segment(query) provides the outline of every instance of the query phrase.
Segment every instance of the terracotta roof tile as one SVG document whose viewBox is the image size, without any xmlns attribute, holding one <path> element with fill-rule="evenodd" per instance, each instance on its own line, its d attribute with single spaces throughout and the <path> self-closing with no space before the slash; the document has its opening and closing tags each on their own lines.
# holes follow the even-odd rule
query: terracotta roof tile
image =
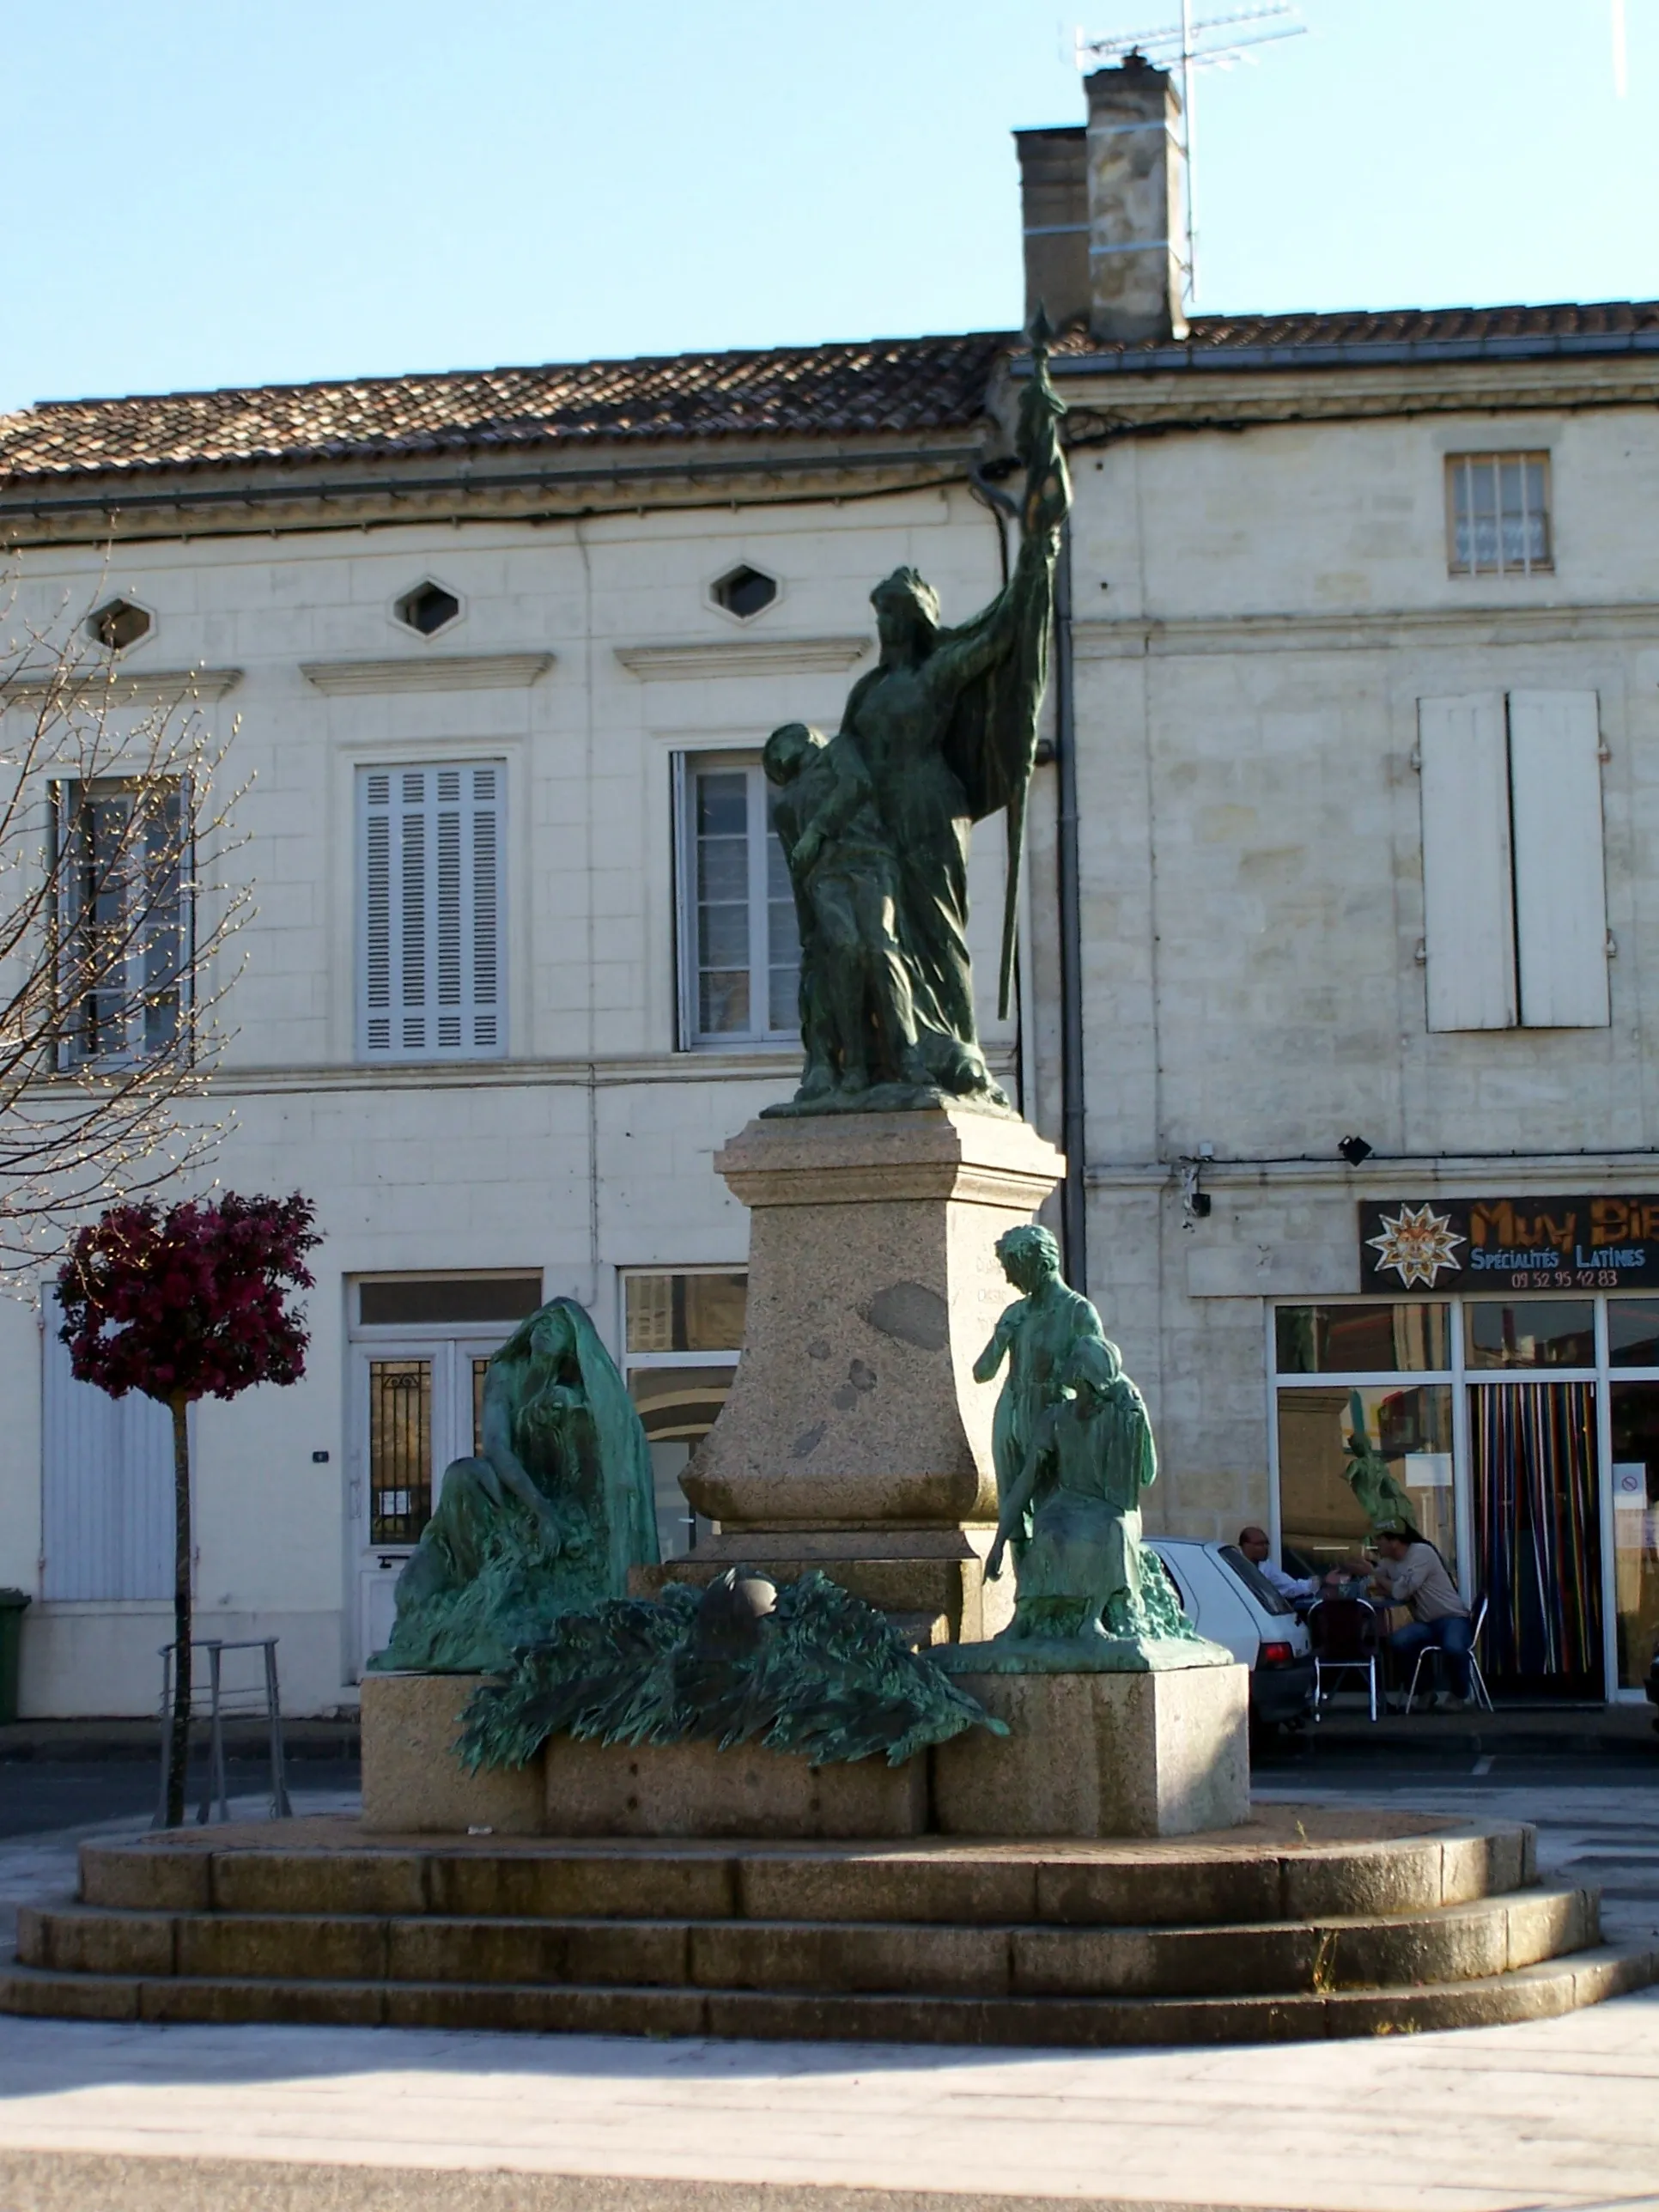
<svg viewBox="0 0 1659 2212">
<path fill-rule="evenodd" d="M 979 417 L 997 356 L 1019 342 L 1012 332 L 939 337 L 44 404 L 0 419 L 0 489 L 76 476 L 275 465 L 772 435 L 841 438 L 963 430 Z M 1507 343 L 1659 344 L 1659 301 L 1196 318 L 1181 346 L 1104 346 L 1076 330 L 1059 341 L 1057 354 L 1115 357 L 1123 368 L 1224 366 L 1231 357 L 1313 349 L 1340 359 L 1381 358 L 1378 349 L 1461 346 L 1502 356 Z"/>
<path fill-rule="evenodd" d="M 1188 339 L 1177 349 L 1194 357 L 1218 359 L 1244 350 L 1368 349 L 1462 344 L 1498 349 L 1505 340 L 1554 342 L 1659 336 L 1659 301 L 1638 301 L 1225 316 L 1201 316 L 1194 318 Z M 1120 356 L 1127 366 L 1139 356 L 1172 349 L 1152 342 L 1124 346 L 1101 343 L 1080 329 L 1068 331 L 1055 348 L 1056 353 Z"/>
<path fill-rule="evenodd" d="M 738 352 L 45 404 L 0 419 L 0 484 L 64 475 L 494 451 L 523 447 L 695 440 L 763 434 L 850 436 L 961 429 L 977 420 L 995 357 L 1012 343 L 1006 335 L 983 334 Z"/>
</svg>

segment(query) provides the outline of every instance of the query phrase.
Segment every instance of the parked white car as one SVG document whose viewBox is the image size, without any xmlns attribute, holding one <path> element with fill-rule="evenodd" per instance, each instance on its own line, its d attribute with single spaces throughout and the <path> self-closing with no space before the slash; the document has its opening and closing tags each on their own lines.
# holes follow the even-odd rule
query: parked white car
<svg viewBox="0 0 1659 2212">
<path fill-rule="evenodd" d="M 1188 1618 L 1202 1636 L 1226 1648 L 1251 1669 L 1250 1717 L 1255 1726 L 1300 1723 L 1313 1710 L 1315 1674 L 1309 1630 L 1291 1606 L 1233 1544 L 1162 1536 L 1146 1540 L 1170 1576 Z"/>
</svg>

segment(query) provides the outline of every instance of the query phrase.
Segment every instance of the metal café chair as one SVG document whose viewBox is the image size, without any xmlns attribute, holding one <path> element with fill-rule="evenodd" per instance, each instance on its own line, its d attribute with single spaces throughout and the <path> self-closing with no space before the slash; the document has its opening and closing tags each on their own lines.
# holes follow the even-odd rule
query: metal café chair
<svg viewBox="0 0 1659 2212">
<path fill-rule="evenodd" d="M 1478 1653 L 1489 1603 L 1483 1595 L 1474 1617 L 1468 1661 L 1470 1685 L 1476 1708 L 1492 1711 L 1492 1702 L 1480 1665 Z M 1445 1655 L 1445 1647 L 1440 1642 L 1425 1643 L 1418 1654 L 1407 1696 L 1405 1710 L 1409 1714 L 1413 1710 L 1424 1662 Z"/>
<path fill-rule="evenodd" d="M 1319 1720 L 1328 1692 L 1324 1678 L 1356 1671 L 1364 1675 L 1369 1695 L 1370 1720 L 1377 1721 L 1379 1705 L 1379 1668 L 1382 1642 L 1381 1625 L 1376 1609 L 1364 1599 L 1337 1596 L 1319 1599 L 1310 1607 L 1306 1617 L 1316 1671 L 1315 1721 Z"/>
</svg>

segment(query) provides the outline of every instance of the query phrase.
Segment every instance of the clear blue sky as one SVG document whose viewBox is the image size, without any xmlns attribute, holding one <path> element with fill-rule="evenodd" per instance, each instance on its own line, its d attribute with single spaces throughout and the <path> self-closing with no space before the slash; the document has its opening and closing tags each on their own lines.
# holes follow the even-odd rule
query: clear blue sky
<svg viewBox="0 0 1659 2212">
<path fill-rule="evenodd" d="M 0 0 L 7 96 L 5 271 L 0 291 L 0 409 L 60 397 L 1010 325 L 1021 306 L 1013 126 L 1081 120 L 1082 89 L 1064 50 L 1073 0 Z M 1659 296 L 1659 0 L 1628 0 L 1628 92 L 1614 97 L 1608 0 L 1304 0 L 1310 35 L 1264 49 L 1258 66 L 1205 74 L 1198 99 L 1203 308 L 1213 311 Z M 1178 19 L 1178 0 L 1086 0 L 1097 35 Z M 1200 19 L 1243 0 L 1198 0 Z"/>
</svg>

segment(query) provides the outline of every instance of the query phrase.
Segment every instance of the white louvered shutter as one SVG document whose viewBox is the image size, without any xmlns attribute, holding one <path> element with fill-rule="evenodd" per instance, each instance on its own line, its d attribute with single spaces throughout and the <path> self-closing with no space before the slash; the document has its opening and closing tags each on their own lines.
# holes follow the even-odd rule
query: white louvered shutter
<svg viewBox="0 0 1659 2212">
<path fill-rule="evenodd" d="M 1508 767 L 1504 695 L 1495 692 L 1419 701 L 1428 1028 L 1431 1030 L 1472 1030 L 1513 1028 L 1517 1019 Z"/>
<path fill-rule="evenodd" d="M 1528 1027 L 1607 1026 L 1610 1018 L 1598 697 L 1595 692 L 1516 690 L 1509 696 L 1509 732 L 1521 1021 Z"/>
<path fill-rule="evenodd" d="M 505 1047 L 501 929 L 505 772 L 500 763 L 361 771 L 362 1048 L 367 1057 L 481 1057 L 500 1053 Z"/>
<path fill-rule="evenodd" d="M 43 1595 L 46 1600 L 124 1601 L 165 1599 L 173 1593 L 174 1541 L 173 1482 L 171 1418 L 167 1407 L 135 1392 L 118 1401 L 73 1376 L 68 1350 L 57 1334 L 62 1317 L 54 1296 L 47 1295 L 42 1360 L 42 1457 Z"/>
</svg>

